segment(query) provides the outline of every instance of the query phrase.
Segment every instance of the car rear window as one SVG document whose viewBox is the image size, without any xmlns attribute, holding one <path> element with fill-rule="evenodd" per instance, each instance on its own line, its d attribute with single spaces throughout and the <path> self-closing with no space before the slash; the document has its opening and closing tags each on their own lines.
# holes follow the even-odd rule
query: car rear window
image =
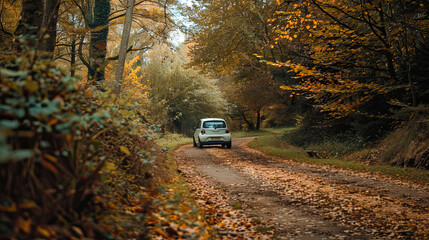
<svg viewBox="0 0 429 240">
<path fill-rule="evenodd" d="M 205 121 L 203 124 L 203 128 L 226 128 L 226 123 L 223 121 Z"/>
</svg>

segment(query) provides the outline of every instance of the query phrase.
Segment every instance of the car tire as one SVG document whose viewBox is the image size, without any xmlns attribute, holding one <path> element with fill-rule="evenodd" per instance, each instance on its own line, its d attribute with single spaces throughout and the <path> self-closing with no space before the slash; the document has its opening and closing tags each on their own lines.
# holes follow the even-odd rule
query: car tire
<svg viewBox="0 0 429 240">
<path fill-rule="evenodd" d="M 232 144 L 230 140 L 226 145 L 229 150 L 232 146 Z"/>
<path fill-rule="evenodd" d="M 203 148 L 203 144 L 204 145 L 198 137 L 198 146 L 199 148 Z"/>
<path fill-rule="evenodd" d="M 197 144 L 194 137 L 193 138 L 193 147 L 197 147 Z"/>
</svg>

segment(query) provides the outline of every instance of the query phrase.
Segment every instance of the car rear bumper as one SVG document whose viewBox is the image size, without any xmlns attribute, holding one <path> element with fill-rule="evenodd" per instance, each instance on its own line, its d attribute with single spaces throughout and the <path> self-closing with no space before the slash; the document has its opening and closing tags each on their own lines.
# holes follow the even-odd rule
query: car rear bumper
<svg viewBox="0 0 429 240">
<path fill-rule="evenodd" d="M 202 143 L 207 144 L 223 144 L 227 143 L 231 141 L 231 137 L 230 135 L 216 136 L 204 135 L 200 135 L 199 138 L 200 139 Z"/>
<path fill-rule="evenodd" d="M 201 142 L 205 145 L 213 145 L 226 144 L 230 142 L 231 141 L 209 141 L 207 142 Z"/>
</svg>

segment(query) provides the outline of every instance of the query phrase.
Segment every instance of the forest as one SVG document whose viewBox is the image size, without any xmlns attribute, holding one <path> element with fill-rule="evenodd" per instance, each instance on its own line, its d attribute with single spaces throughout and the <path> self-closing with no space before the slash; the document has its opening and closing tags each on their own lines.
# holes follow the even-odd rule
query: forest
<svg viewBox="0 0 429 240">
<path fill-rule="evenodd" d="M 414 0 L 193 0 L 0 0 L 0 239 L 153 239 L 155 235 L 161 238 L 217 239 L 209 225 L 184 190 L 172 190 L 175 183 L 180 181 L 171 158 L 171 151 L 188 141 L 198 120 L 205 117 L 220 117 L 226 119 L 232 132 L 251 134 L 268 129 L 288 129 L 277 136 L 277 141 L 302 149 L 320 158 L 339 158 L 368 165 L 392 166 L 426 172 L 429 168 L 429 2 Z"/>
</svg>

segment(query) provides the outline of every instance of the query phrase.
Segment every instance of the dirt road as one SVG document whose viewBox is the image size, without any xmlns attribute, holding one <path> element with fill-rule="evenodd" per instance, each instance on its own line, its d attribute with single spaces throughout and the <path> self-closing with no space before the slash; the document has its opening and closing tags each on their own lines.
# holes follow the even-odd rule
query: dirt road
<svg viewBox="0 0 429 240">
<path fill-rule="evenodd" d="M 221 235 L 231 238 L 265 238 L 273 236 L 284 239 L 429 239 L 429 186 L 421 186 L 374 175 L 336 169 L 331 167 L 298 163 L 269 156 L 248 148 L 247 144 L 252 138 L 234 139 L 232 149 L 216 147 L 194 148 L 190 145 L 179 148 L 174 155 L 180 170 L 187 180 L 200 204 L 206 210 L 209 222 L 213 223 Z"/>
</svg>

